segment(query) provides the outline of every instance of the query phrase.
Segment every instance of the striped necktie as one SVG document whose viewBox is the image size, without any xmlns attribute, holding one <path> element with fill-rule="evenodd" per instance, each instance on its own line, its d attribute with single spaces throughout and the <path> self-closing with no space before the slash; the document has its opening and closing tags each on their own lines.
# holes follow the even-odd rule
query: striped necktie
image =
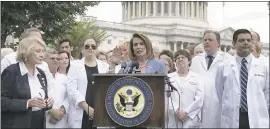
<svg viewBox="0 0 270 129">
<path fill-rule="evenodd" d="M 248 78 L 248 72 L 246 64 L 247 62 L 245 58 L 243 58 L 241 64 L 240 76 L 241 92 L 241 111 L 243 112 L 247 112 L 248 110 L 247 101 L 247 97 L 246 93 Z"/>
</svg>

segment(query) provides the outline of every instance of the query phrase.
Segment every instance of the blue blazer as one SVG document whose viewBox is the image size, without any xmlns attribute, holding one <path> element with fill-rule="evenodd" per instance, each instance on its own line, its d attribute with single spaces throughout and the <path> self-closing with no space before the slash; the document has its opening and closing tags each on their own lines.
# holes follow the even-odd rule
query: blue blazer
<svg viewBox="0 0 270 129">
<path fill-rule="evenodd" d="M 158 60 L 154 60 L 156 59 L 152 60 L 148 60 L 147 64 L 146 65 L 146 69 L 145 73 L 147 74 L 160 73 L 164 73 L 165 75 L 166 71 L 166 67 L 164 63 Z M 130 63 L 129 61 L 128 63 Z"/>
</svg>

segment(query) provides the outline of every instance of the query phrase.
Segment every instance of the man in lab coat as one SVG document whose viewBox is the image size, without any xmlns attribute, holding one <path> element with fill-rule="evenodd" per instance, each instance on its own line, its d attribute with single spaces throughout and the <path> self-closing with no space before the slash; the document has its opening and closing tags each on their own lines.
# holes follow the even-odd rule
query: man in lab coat
<svg viewBox="0 0 270 129">
<path fill-rule="evenodd" d="M 203 37 L 204 43 L 204 50 L 206 51 L 194 57 L 191 64 L 190 70 L 196 73 L 197 73 L 204 78 L 205 82 L 204 104 L 202 110 L 202 128 L 218 128 L 220 124 L 219 125 L 220 119 L 220 107 L 217 96 L 215 88 L 215 78 L 216 72 L 218 64 L 222 62 L 226 59 L 232 56 L 226 53 L 221 51 L 218 49 L 220 45 L 220 35 L 218 32 L 210 30 L 206 30 Z"/>
<path fill-rule="evenodd" d="M 65 83 L 67 79 L 67 78 L 64 74 L 60 74 L 57 70 L 59 66 L 59 56 L 57 51 L 55 50 L 47 50 L 45 54 L 45 56 L 44 61 L 48 64 L 50 72 L 53 75 L 50 75 L 54 78 L 51 80 L 53 84 L 53 87 L 52 87 L 55 92 L 53 92 L 54 102 L 52 109 L 47 112 L 46 115 L 46 127 L 49 128 L 66 128 L 68 127 L 67 118 L 68 117 L 67 114 L 69 110 L 69 100 Z"/>
<path fill-rule="evenodd" d="M 269 63 L 267 59 L 269 59 L 267 57 L 262 54 L 261 53 L 262 46 L 261 41 L 260 35 L 256 32 L 255 31 L 251 31 L 252 39 L 252 43 L 259 46 L 259 50 L 258 48 L 259 51 L 257 51 L 258 53 L 258 59 L 267 61 Z"/>
<path fill-rule="evenodd" d="M 216 88 L 219 100 L 222 106 L 221 111 L 221 128 L 269 128 L 269 111 L 268 113 L 269 105 L 269 73 L 267 65 L 260 60 L 255 57 L 251 54 L 252 40 L 252 36 L 250 31 L 245 29 L 240 29 L 235 31 L 233 35 L 233 45 L 236 49 L 236 55 L 220 64 L 216 75 Z"/>
</svg>

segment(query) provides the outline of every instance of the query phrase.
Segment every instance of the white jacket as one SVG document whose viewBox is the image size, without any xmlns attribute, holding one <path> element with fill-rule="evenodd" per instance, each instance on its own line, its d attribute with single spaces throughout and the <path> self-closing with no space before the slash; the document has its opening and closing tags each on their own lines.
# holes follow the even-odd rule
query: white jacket
<svg viewBox="0 0 270 129">
<path fill-rule="evenodd" d="M 63 105 L 65 108 L 67 114 L 59 121 L 55 124 L 53 124 L 49 123 L 49 119 L 52 117 L 47 113 L 46 114 L 46 128 L 67 128 L 67 122 L 69 107 L 69 100 L 67 90 L 66 84 L 67 78 L 67 76 L 63 74 L 57 73 L 56 72 L 55 77 L 53 80 L 53 87 L 52 87 L 55 92 L 53 94 L 54 99 L 54 103 L 52 109 L 61 109 L 59 108 Z"/>
<path fill-rule="evenodd" d="M 217 69 L 218 64 L 222 62 L 226 59 L 231 57 L 232 56 L 228 54 L 221 51 L 218 51 L 208 71 L 207 69 L 206 54 L 205 52 L 200 54 L 192 59 L 190 70 L 200 75 L 203 79 L 205 84 L 204 89 L 204 103 L 202 111 L 202 128 L 218 128 L 220 124 L 220 107 L 215 88 L 215 77 Z M 211 120 L 208 119 L 211 118 Z"/>
<path fill-rule="evenodd" d="M 83 59 L 74 61 L 73 62 L 70 67 L 68 74 L 68 78 L 67 87 L 68 93 L 70 100 L 70 109 L 69 114 L 68 121 L 70 128 L 81 128 L 83 112 L 83 109 L 79 107 L 79 105 L 78 104 L 83 101 L 85 101 L 86 92 L 88 83 L 87 78 L 85 67 L 85 62 L 84 57 Z M 109 69 L 109 65 L 106 63 L 100 60 L 97 60 L 98 72 L 101 73 L 107 73 Z"/>
<path fill-rule="evenodd" d="M 219 100 L 222 106 L 221 115 L 221 128 L 239 128 L 239 118 L 240 98 L 241 94 L 240 85 L 240 70 L 237 65 L 236 57 L 233 57 L 218 66 L 218 70 L 216 76 L 216 88 Z M 269 111 L 268 113 L 269 107 L 269 70 L 267 66 L 259 60 L 252 55 L 251 65 L 248 73 L 247 94 L 248 114 L 249 118 L 249 122 L 250 128 L 269 128 Z"/>
<path fill-rule="evenodd" d="M 172 92 L 172 100 L 174 107 L 174 112 L 176 112 L 178 108 L 185 110 L 188 113 L 189 119 L 184 122 L 182 126 L 181 123 L 178 119 L 175 123 L 174 114 L 170 114 L 169 117 L 169 128 L 177 128 L 176 123 L 178 124 L 178 128 L 179 127 L 187 128 L 200 127 L 201 121 L 201 110 L 203 105 L 204 93 L 204 84 L 199 75 L 195 73 L 190 71 L 186 77 L 185 78 L 184 82 L 181 82 L 177 73 L 178 72 L 174 72 L 167 75 L 169 76 L 173 86 L 177 89 L 180 94 L 180 108 L 179 105 L 179 96 L 177 92 L 176 91 Z M 172 112 L 173 110 L 172 105 L 170 102 L 172 101 L 169 101 L 169 108 Z"/>
</svg>

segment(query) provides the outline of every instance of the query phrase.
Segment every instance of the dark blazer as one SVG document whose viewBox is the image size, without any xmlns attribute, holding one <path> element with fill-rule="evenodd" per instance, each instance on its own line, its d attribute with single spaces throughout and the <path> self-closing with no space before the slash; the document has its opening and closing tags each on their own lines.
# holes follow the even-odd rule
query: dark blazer
<svg viewBox="0 0 270 129">
<path fill-rule="evenodd" d="M 30 128 L 31 126 L 31 117 L 32 109 L 30 108 L 26 108 L 28 99 L 31 99 L 31 95 L 29 83 L 27 74 L 26 74 L 22 76 L 20 70 L 19 63 L 16 63 L 11 65 L 4 70 L 1 75 L 1 127 L 4 128 Z M 47 86 L 47 82 L 45 74 L 41 69 L 37 68 L 39 72 L 39 73 L 38 77 L 40 81 L 43 88 L 45 92 L 45 99 L 48 98 Z M 43 111 L 44 113 L 44 118 L 45 116 L 45 108 Z M 44 81 L 41 80 L 46 80 L 44 84 Z M 45 128 L 45 123 L 44 126 Z"/>
</svg>

